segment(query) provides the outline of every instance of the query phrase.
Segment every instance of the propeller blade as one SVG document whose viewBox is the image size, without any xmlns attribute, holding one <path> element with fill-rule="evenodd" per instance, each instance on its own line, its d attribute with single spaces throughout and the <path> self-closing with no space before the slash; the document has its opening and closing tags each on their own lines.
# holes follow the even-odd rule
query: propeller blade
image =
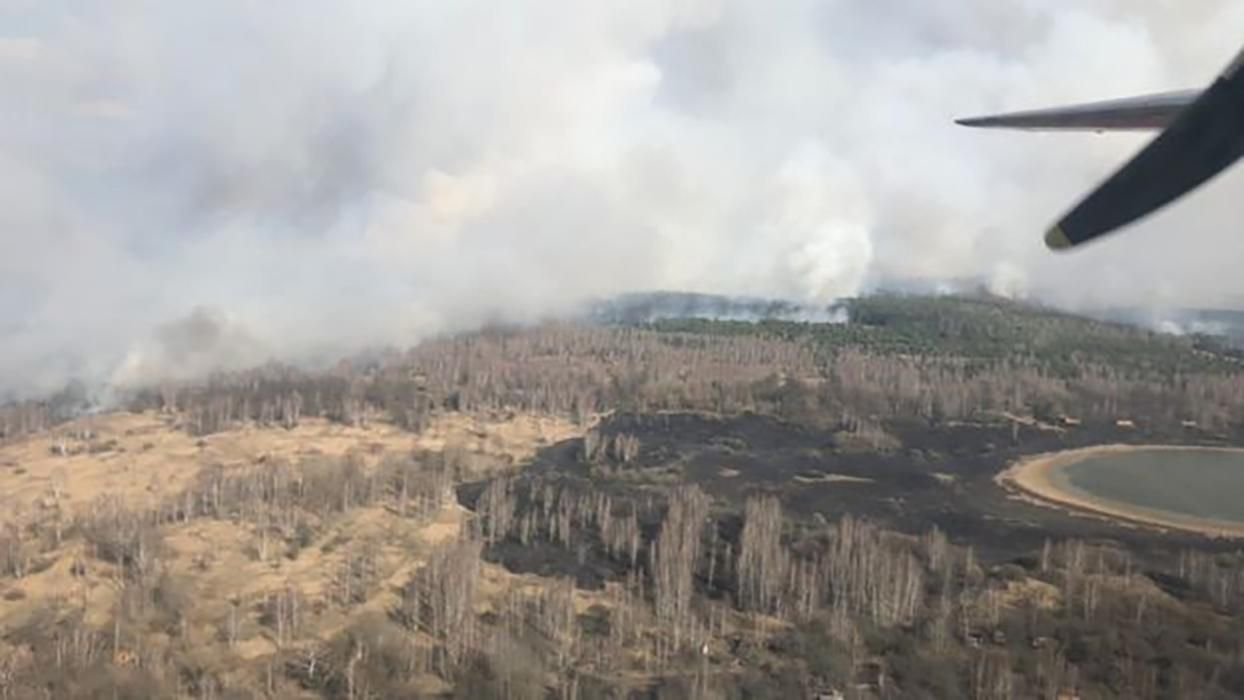
<svg viewBox="0 0 1244 700">
<path fill-rule="evenodd" d="M 1056 250 L 1071 248 L 1095 239 L 1133 222 L 1171 202 L 1209 180 L 1244 155 L 1244 51 L 1191 105 L 1183 109 L 1169 126 L 1127 163 L 1080 202 L 1046 233 L 1046 246 Z"/>
</svg>

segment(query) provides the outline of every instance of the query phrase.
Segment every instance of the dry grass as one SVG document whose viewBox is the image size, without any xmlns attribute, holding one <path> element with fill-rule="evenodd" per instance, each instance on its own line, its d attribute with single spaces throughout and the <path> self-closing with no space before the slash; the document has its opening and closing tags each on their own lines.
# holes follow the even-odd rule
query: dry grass
<svg viewBox="0 0 1244 700">
<path fill-rule="evenodd" d="M 569 438 L 582 435 L 585 429 L 563 418 L 525 414 L 508 414 L 501 416 L 485 416 L 461 414 L 442 415 L 418 436 L 417 444 L 420 448 L 431 450 L 458 449 L 472 453 L 517 462 L 528 459 L 541 448 Z"/>
<path fill-rule="evenodd" d="M 116 413 L 81 419 L 46 433 L 0 446 L 0 490 L 5 498 L 8 512 L 51 508 L 59 490 L 60 505 L 73 511 L 104 495 L 119 497 L 132 506 L 150 505 L 183 489 L 205 465 L 232 467 L 248 466 L 262 459 L 282 458 L 292 462 L 314 455 L 341 455 L 354 449 L 369 457 L 414 446 L 412 436 L 386 424 L 355 428 L 312 419 L 291 430 L 249 426 L 197 439 L 175 428 L 172 417 L 149 413 L 138 414 Z M 86 440 L 76 436 L 87 430 L 94 436 Z M 67 456 L 57 453 L 62 445 L 68 450 Z"/>
<path fill-rule="evenodd" d="M 354 428 L 316 419 L 304 420 L 293 430 L 247 426 L 199 439 L 178 429 L 171 415 L 116 413 L 85 418 L 50 432 L 0 445 L 0 494 L 4 494 L 0 525 L 7 527 L 59 517 L 67 523 L 104 495 L 141 511 L 186 489 L 203 468 L 219 464 L 227 469 L 254 469 L 278 460 L 294 465 L 307 458 L 356 454 L 368 466 L 390 456 L 421 450 L 454 450 L 477 475 L 523 462 L 545 445 L 580 434 L 582 430 L 564 419 L 523 415 L 472 416 L 453 414 L 440 417 L 417 436 L 383 423 Z M 291 557 L 282 548 L 260 561 L 255 548 L 256 534 L 250 524 L 204 518 L 162 527 L 161 570 L 185 582 L 193 603 L 185 621 L 188 638 L 205 647 L 221 645 L 220 628 L 235 600 L 247 618 L 238 642 L 229 653 L 239 660 L 259 658 L 276 649 L 270 631 L 259 625 L 257 609 L 269 595 L 291 588 L 296 590 L 316 609 L 311 635 L 327 639 L 364 611 L 385 611 L 397 601 L 397 592 L 434 546 L 457 537 L 465 512 L 448 497 L 438 512 L 425 522 L 402 518 L 380 506 L 355 509 L 337 518 Z M 85 609 L 87 624 L 104 627 L 112 616 L 121 586 L 118 568 L 92 557 L 81 539 L 69 538 L 60 547 L 44 547 L 29 575 L 0 584 L 0 629 L 12 629 L 38 610 L 53 606 Z M 331 603 L 333 579 L 347 554 L 364 545 L 375 553 L 376 583 L 366 600 L 350 608 Z M 490 564 L 485 571 L 488 580 L 508 580 L 509 574 Z"/>
<path fill-rule="evenodd" d="M 419 449 L 436 450 L 452 449 L 485 459 L 480 464 L 521 463 L 542 447 L 582 433 L 572 422 L 556 418 L 530 415 L 494 416 L 443 415 L 417 437 L 382 422 L 354 428 L 318 419 L 304 419 L 299 426 L 290 430 L 247 426 L 197 439 L 175 428 L 173 417 L 151 413 L 115 413 L 81 419 L 51 432 L 0 445 L 0 489 L 7 514 L 19 515 L 31 510 L 51 508 L 58 493 L 61 506 L 73 509 L 106 494 L 140 506 L 181 491 L 204 466 L 241 467 L 274 458 L 294 462 L 313 456 L 339 456 L 353 451 L 372 464 L 384 455 Z M 91 439 L 73 437 L 90 430 Z M 70 454 L 57 454 L 63 444 Z"/>
<path fill-rule="evenodd" d="M 1026 578 L 1018 581 L 1008 581 L 1003 596 L 1002 604 L 1014 607 L 1026 602 L 1044 610 L 1053 610 L 1061 604 L 1062 596 L 1060 590 L 1054 585 L 1032 578 Z"/>
<path fill-rule="evenodd" d="M 385 617 L 402 605 L 402 591 L 437 548 L 459 537 L 470 516 L 447 491 L 439 505 L 416 519 L 381 501 L 317 519 L 312 538 L 297 543 L 274 538 L 267 556 L 260 558 L 255 520 L 200 517 L 161 526 L 157 572 L 148 581 L 173 579 L 188 603 L 181 605 L 178 630 L 163 631 L 144 620 L 122 642 L 123 650 L 188 659 L 238 687 L 254 687 L 276 652 L 295 653 L 333 639 L 368 618 Z M 256 471 L 280 461 L 297 469 L 301 462 L 324 464 L 321 458 L 356 454 L 367 468 L 389 457 L 422 450 L 452 452 L 470 479 L 514 467 L 546 445 L 581 434 L 584 429 L 555 418 L 527 416 L 442 416 L 418 437 L 379 423 L 358 429 L 310 419 L 293 430 L 250 426 L 198 439 L 179 431 L 171 418 L 155 414 L 100 416 L 0 448 L 0 473 L 0 485 L 14 507 L 0 516 L 0 524 L 42 521 L 59 511 L 67 523 L 105 495 L 141 512 L 192 485 L 202 469 L 219 465 L 229 470 Z M 21 579 L 0 579 L 0 629 L 14 629 L 46 610 L 84 611 L 86 625 L 110 635 L 125 590 L 122 567 L 100 560 L 80 536 L 68 531 L 61 547 L 41 547 L 43 564 Z M 547 591 L 553 580 L 533 574 L 515 574 L 496 564 L 481 561 L 475 612 L 501 614 L 518 598 L 536 599 Z M 265 613 L 272 600 L 293 590 L 301 602 L 303 621 L 294 641 L 282 643 Z M 368 551 L 373 571 L 363 595 L 342 601 L 339 574 L 351 556 Z M 573 606 L 580 615 L 594 608 L 612 609 L 618 601 L 613 582 L 603 590 L 573 589 Z M 644 637 L 661 635 L 665 624 L 640 610 L 636 628 Z M 428 675 L 420 688 L 428 693 L 446 692 L 445 682 Z M 232 645 L 227 638 L 231 619 L 238 621 Z M 642 663 L 644 651 L 630 661 Z M 62 442 L 71 454 L 59 454 Z M 92 437 L 77 438 L 87 429 Z"/>
</svg>

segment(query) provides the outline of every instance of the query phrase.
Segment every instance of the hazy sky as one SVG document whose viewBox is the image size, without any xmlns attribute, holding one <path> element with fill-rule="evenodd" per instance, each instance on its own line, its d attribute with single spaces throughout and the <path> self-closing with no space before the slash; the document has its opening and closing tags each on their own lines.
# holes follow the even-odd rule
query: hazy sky
<svg viewBox="0 0 1244 700">
<path fill-rule="evenodd" d="M 1070 255 L 1051 255 L 1039 243 L 1046 225 L 1144 141 L 1137 135 L 1065 135 L 973 131 L 952 125 L 952 117 L 1204 85 L 1239 50 L 1244 4 L 1236 0 L 959 0 L 796 0 L 344 2 L 0 0 L 0 392 L 43 388 L 74 374 L 122 381 L 276 357 L 293 359 L 383 342 L 404 345 L 439 329 L 468 327 L 487 318 L 536 318 L 588 296 L 655 288 L 786 296 L 820 303 L 868 289 L 882 280 L 985 278 L 1001 290 L 1066 305 L 1226 303 L 1244 298 L 1244 240 L 1240 236 L 1244 174 L 1239 169 L 1129 232 Z"/>
</svg>

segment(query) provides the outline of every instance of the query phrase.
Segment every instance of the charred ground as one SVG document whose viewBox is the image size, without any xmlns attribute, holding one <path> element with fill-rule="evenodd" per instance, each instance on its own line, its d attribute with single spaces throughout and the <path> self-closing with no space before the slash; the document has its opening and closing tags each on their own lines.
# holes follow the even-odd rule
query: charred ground
<svg viewBox="0 0 1244 700">
<path fill-rule="evenodd" d="M 992 481 L 999 470 L 1023 455 L 1107 442 L 1239 444 L 1244 436 L 1244 371 L 1212 338 L 1166 336 L 988 298 L 877 297 L 847 303 L 848 323 L 732 322 L 695 319 L 489 329 L 343 363 L 324 373 L 274 366 L 138 393 L 125 413 L 67 420 L 80 392 L 0 409 L 0 474 L 10 501 L 0 545 L 0 693 L 12 697 L 676 697 L 1058 697 L 1230 696 L 1244 693 L 1244 562 L 1232 544 L 1079 518 L 1009 499 Z"/>
<path fill-rule="evenodd" d="M 700 413 L 622 413 L 608 416 L 592 429 L 596 440 L 607 443 L 622 436 L 635 438 L 639 446 L 629 459 L 584 460 L 584 438 L 576 438 L 540 451 L 525 472 L 531 478 L 590 484 L 592 488 L 619 493 L 658 490 L 672 483 L 694 483 L 721 505 L 740 510 L 748 497 L 761 493 L 778 496 L 792 519 L 818 523 L 848 515 L 865 517 L 899 531 L 920 534 L 933 525 L 956 540 L 973 542 L 987 559 L 1023 558 L 1050 537 L 1103 537 L 1151 548 L 1205 542 L 1198 536 L 1156 532 L 1090 518 L 1081 518 L 1014 500 L 993 481 L 997 474 L 1015 461 L 1028 455 L 1100 444 L 1222 444 L 1222 440 L 1183 432 L 1142 432 L 1110 423 L 1079 425 L 1072 429 L 1020 424 L 1000 416 L 983 423 L 935 426 L 919 420 L 885 426 L 895 445 L 885 449 L 861 449 L 839 431 L 792 423 L 768 415 L 749 413 L 728 416 Z M 463 501 L 472 505 L 479 487 L 463 487 Z"/>
</svg>

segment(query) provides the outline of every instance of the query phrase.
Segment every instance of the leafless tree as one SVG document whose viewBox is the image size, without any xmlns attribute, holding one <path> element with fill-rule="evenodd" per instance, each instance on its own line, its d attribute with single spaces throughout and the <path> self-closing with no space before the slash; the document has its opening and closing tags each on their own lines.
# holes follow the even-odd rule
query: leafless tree
<svg viewBox="0 0 1244 700">
<path fill-rule="evenodd" d="M 666 516 L 657 539 L 651 546 L 651 567 L 656 614 L 669 625 L 674 650 L 679 650 L 690 640 L 689 635 L 695 625 L 692 608 L 693 578 L 698 563 L 701 544 L 701 534 L 707 515 L 709 500 L 696 486 L 683 486 L 672 491 Z"/>
<path fill-rule="evenodd" d="M 502 478 L 493 480 L 486 486 L 479 503 L 478 513 L 483 529 L 484 540 L 489 545 L 494 544 L 508 536 L 514 524 L 516 505 L 512 479 Z"/>
<path fill-rule="evenodd" d="M 434 667 L 438 674 L 448 678 L 478 641 L 478 625 L 474 614 L 475 594 L 479 580 L 481 544 L 478 540 L 464 538 L 441 546 L 432 552 L 428 562 L 403 589 L 403 620 L 412 629 L 428 632 L 438 643 L 438 652 L 435 656 Z"/>
<path fill-rule="evenodd" d="M 1009 700 L 1013 695 L 1014 686 L 1010 655 L 1004 651 L 987 650 L 977 653 L 973 659 L 972 665 L 971 686 L 972 697 L 981 700 Z"/>
<path fill-rule="evenodd" d="M 745 608 L 768 613 L 780 613 L 782 608 L 782 596 L 786 589 L 788 571 L 791 566 L 791 559 L 781 540 L 783 518 L 780 502 L 773 495 L 750 497 L 745 504 L 744 525 L 740 539 L 740 547 L 737 568 L 740 602 Z"/>
<path fill-rule="evenodd" d="M 288 584 L 280 590 L 269 594 L 264 602 L 261 619 L 272 631 L 275 637 L 274 641 L 278 647 L 286 647 L 298 640 L 302 633 L 307 606 L 306 600 L 300 591 L 292 585 Z"/>
</svg>

